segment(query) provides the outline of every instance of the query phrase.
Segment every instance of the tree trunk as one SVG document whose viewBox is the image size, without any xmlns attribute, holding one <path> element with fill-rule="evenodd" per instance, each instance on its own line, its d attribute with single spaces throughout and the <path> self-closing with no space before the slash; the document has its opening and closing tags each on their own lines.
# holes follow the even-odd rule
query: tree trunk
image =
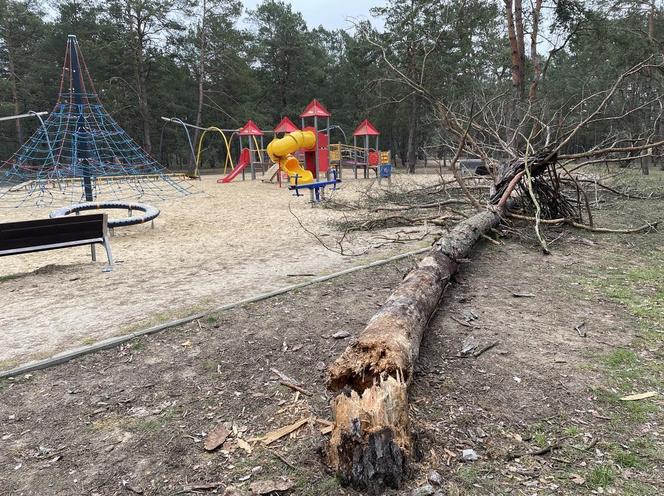
<svg viewBox="0 0 664 496">
<path fill-rule="evenodd" d="M 151 153 L 150 120 L 150 116 L 146 84 L 147 77 L 145 65 L 144 42 L 143 28 L 139 22 L 137 22 L 136 29 L 136 43 L 135 52 L 136 74 L 136 82 L 140 115 L 142 119 L 144 140 L 144 148 L 146 152 Z"/>
<path fill-rule="evenodd" d="M 201 126 L 202 118 L 202 112 L 204 101 L 205 58 L 205 49 L 206 41 L 205 30 L 206 28 L 205 23 L 207 12 L 207 0 L 203 0 L 202 7 L 202 16 L 201 20 L 199 41 L 200 45 L 199 50 L 199 67 L 198 90 L 198 104 L 195 123 L 197 127 Z M 195 148 L 198 142 L 200 131 L 198 128 L 194 128 L 194 137 L 193 141 Z M 192 156 L 189 161 L 189 167 L 192 168 L 196 166 L 195 162 L 196 158 Z"/>
<path fill-rule="evenodd" d="M 14 52 L 10 36 L 7 36 L 6 42 L 8 61 L 8 66 L 10 85 L 13 107 L 15 115 L 17 115 L 21 113 L 20 103 L 19 103 L 15 69 L 14 58 Z M 15 125 L 16 129 L 18 146 L 22 145 L 24 141 L 23 131 L 21 119 L 15 119 Z"/>
<path fill-rule="evenodd" d="M 519 55 L 519 71 L 520 69 L 519 80 L 520 84 L 518 90 L 519 99 L 523 100 L 525 96 L 525 40 L 523 20 L 523 13 L 522 0 L 514 0 L 515 11 L 514 16 L 516 32 L 516 38 Z"/>
<path fill-rule="evenodd" d="M 409 117 L 409 126 L 407 146 L 407 169 L 408 173 L 415 173 L 417 157 L 416 142 L 417 137 L 418 107 L 418 99 L 417 94 L 414 93 L 411 98 L 411 103 Z"/>
<path fill-rule="evenodd" d="M 649 162 L 650 158 L 646 157 L 645 161 L 643 157 L 640 158 L 640 163 L 642 174 L 643 175 L 649 175 Z"/>
<path fill-rule="evenodd" d="M 514 0 L 504 0 L 506 21 L 511 51 L 511 60 L 512 64 L 511 68 L 512 80 L 512 84 L 516 95 L 520 95 L 520 89 L 523 85 L 522 77 L 521 56 L 517 36 L 513 12 Z"/>
<path fill-rule="evenodd" d="M 534 101 L 536 97 L 538 85 L 542 75 L 541 61 L 537 49 L 538 36 L 542 4 L 542 0 L 536 0 L 534 7 L 532 19 L 531 41 L 531 45 L 530 49 L 534 72 L 529 91 L 529 101 Z"/>
<path fill-rule="evenodd" d="M 335 422 L 328 452 L 329 461 L 344 482 L 373 494 L 382 494 L 384 487 L 399 488 L 407 473 L 407 466 L 413 447 L 409 428 L 407 386 L 411 382 L 423 335 L 431 317 L 439 305 L 450 279 L 457 270 L 459 260 L 466 258 L 479 238 L 500 222 L 500 213 L 486 210 L 458 224 L 449 234 L 439 239 L 429 254 L 406 277 L 370 321 L 355 343 L 348 347 L 329 369 L 328 389 L 338 394 L 331 403 Z"/>
</svg>

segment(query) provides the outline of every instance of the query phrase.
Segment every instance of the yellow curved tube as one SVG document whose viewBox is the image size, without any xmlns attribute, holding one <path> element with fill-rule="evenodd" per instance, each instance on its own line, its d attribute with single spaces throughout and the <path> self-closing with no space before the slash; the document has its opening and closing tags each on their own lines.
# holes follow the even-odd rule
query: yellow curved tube
<svg viewBox="0 0 664 496">
<path fill-rule="evenodd" d="M 196 159 L 196 163 L 195 174 L 198 175 L 198 171 L 200 162 L 200 157 L 202 150 L 202 146 L 203 140 L 208 131 L 216 131 L 220 133 L 223 139 L 226 146 L 227 153 L 226 158 L 224 164 L 224 170 L 223 174 L 226 175 L 227 166 L 230 161 L 231 170 L 234 170 L 234 165 L 231 152 L 230 143 L 228 139 L 223 131 L 217 127 L 212 126 L 204 130 L 199 139 L 197 152 Z"/>
<path fill-rule="evenodd" d="M 271 160 L 279 165 L 281 169 L 288 174 L 291 184 L 295 184 L 295 176 L 297 176 L 297 184 L 306 184 L 314 181 L 313 175 L 310 171 L 303 169 L 300 165 L 298 160 L 292 154 L 301 148 L 307 150 L 311 150 L 315 149 L 316 143 L 316 137 L 313 131 L 295 131 L 284 136 L 283 138 L 275 139 L 268 144 L 267 148 L 267 152 Z"/>
</svg>

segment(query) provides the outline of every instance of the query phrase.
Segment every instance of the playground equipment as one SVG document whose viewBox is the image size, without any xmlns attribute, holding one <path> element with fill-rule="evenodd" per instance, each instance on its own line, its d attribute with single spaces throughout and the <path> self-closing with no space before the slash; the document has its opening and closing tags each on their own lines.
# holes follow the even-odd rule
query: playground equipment
<svg viewBox="0 0 664 496">
<path fill-rule="evenodd" d="M 298 149 L 305 149 L 305 156 L 317 150 L 317 144 L 316 135 L 314 130 L 306 130 L 304 131 L 295 131 L 288 134 L 281 138 L 276 139 L 269 143 L 267 148 L 267 152 L 271 160 L 279 165 L 282 170 L 288 174 L 291 184 L 299 183 L 304 184 L 314 182 L 314 177 L 312 171 L 304 169 L 301 166 L 298 159 L 293 155 Z"/>
<path fill-rule="evenodd" d="M 189 144 L 192 160 L 195 165 L 192 176 L 199 177 L 203 147 L 206 137 L 217 135 L 221 136 L 225 147 L 225 155 L 223 173 L 226 177 L 219 179 L 217 183 L 227 183 L 233 180 L 241 173 L 244 181 L 247 166 L 250 166 L 252 179 L 256 179 L 256 172 L 259 167 L 263 175 L 271 163 L 266 163 L 266 156 L 264 148 L 264 134 L 271 131 L 262 131 L 251 119 L 240 129 L 225 129 L 214 126 L 204 127 L 194 125 L 183 121 L 175 116 L 170 118 L 162 116 L 161 119 L 165 121 L 161 134 L 160 147 L 160 155 L 163 160 L 163 153 L 164 131 L 168 123 L 175 123 L 183 128 Z M 240 153 L 237 165 L 233 159 L 232 143 L 234 138 L 238 139 Z M 190 128 L 202 131 L 195 149 L 189 132 Z M 244 150 L 248 150 L 249 161 L 245 161 L 247 156 Z M 246 146 L 243 138 L 247 137 Z"/>
<path fill-rule="evenodd" d="M 329 119 L 331 115 L 315 98 L 305 109 L 300 116 L 302 120 L 302 130 L 292 131 L 280 138 L 276 138 L 268 145 L 267 150 L 270 159 L 279 165 L 280 169 L 288 175 L 290 184 L 289 189 L 295 191 L 295 196 L 300 196 L 300 190 L 305 189 L 310 190 L 312 203 L 323 200 L 326 186 L 333 185 L 334 190 L 341 179 L 337 177 L 337 170 L 329 170 L 329 151 L 328 147 L 330 126 Z M 276 128 L 285 131 L 294 127 L 292 122 L 284 118 Z M 327 118 L 327 127 L 323 130 L 318 130 L 318 121 L 319 117 Z M 299 150 L 304 150 L 303 167 L 294 155 Z M 306 126 L 306 119 L 313 119 L 313 126 Z M 325 174 L 325 179 L 321 179 L 321 174 Z M 330 172 L 332 177 L 327 177 Z"/>
<path fill-rule="evenodd" d="M 251 168 L 251 177 L 255 180 L 257 167 L 261 168 L 264 182 L 271 182 L 276 178 L 281 186 L 282 171 L 287 177 L 291 186 L 297 181 L 298 186 L 326 180 L 330 182 L 330 173 L 334 171 L 334 181 L 341 181 L 344 166 L 352 166 L 357 179 L 357 168 L 364 168 L 364 178 L 369 177 L 369 170 L 374 170 L 379 180 L 391 177 L 390 153 L 378 151 L 380 132 L 366 118 L 354 131 L 354 147 L 343 144 L 329 145 L 331 129 L 339 129 L 345 142 L 346 136 L 341 127 L 330 125 L 331 114 L 318 100 L 313 99 L 300 115 L 302 125 L 301 130 L 287 117 L 283 117 L 272 131 L 263 131 L 251 119 L 240 129 L 222 129 L 215 127 L 202 128 L 183 122 L 179 119 L 162 117 L 165 121 L 177 123 L 183 127 L 189 137 L 189 128 L 202 130 L 195 155 L 190 137 L 189 144 L 196 163 L 195 175 L 198 175 L 203 147 L 203 142 L 208 133 L 220 133 L 226 148 L 223 177 L 216 182 L 229 183 L 241 173 L 244 180 L 247 168 Z M 239 142 L 240 153 L 237 164 L 233 163 L 232 141 L 236 136 Z M 274 133 L 275 139 L 264 150 L 264 137 L 265 133 Z M 370 148 L 369 137 L 375 137 L 375 148 Z M 364 137 L 364 147 L 358 146 L 358 138 Z M 325 123 L 325 128 L 318 127 L 321 122 Z M 228 166 L 232 171 L 227 173 Z"/>
<path fill-rule="evenodd" d="M 317 181 L 319 181 L 322 173 L 326 174 L 329 168 L 329 157 L 330 119 L 331 115 L 328 111 L 317 99 L 313 99 L 300 115 L 301 121 L 301 127 L 303 130 L 308 129 L 314 131 L 316 138 L 316 144 L 314 153 L 305 154 L 305 168 L 310 171 Z M 318 129 L 319 118 L 326 118 L 326 127 L 322 131 Z M 307 120 L 313 121 L 313 126 L 308 128 L 306 127 Z"/>
<path fill-rule="evenodd" d="M 242 171 L 249 164 L 251 171 L 251 179 L 256 180 L 256 167 L 260 166 L 263 174 L 265 174 L 265 165 L 263 151 L 265 149 L 264 144 L 264 132 L 250 119 L 237 133 L 239 141 L 239 147 L 241 151 L 241 158 L 244 150 L 248 150 L 248 164 L 242 167 Z M 243 138 L 246 137 L 248 142 L 247 148 L 243 148 Z M 260 138 L 260 147 L 258 143 L 257 138 Z M 244 171 L 243 173 L 243 180 L 244 178 Z"/>
<path fill-rule="evenodd" d="M 251 163 L 250 152 L 251 151 L 247 148 L 242 149 L 242 150 L 236 166 L 231 171 L 229 174 L 217 180 L 217 183 L 227 183 L 232 181 L 238 175 L 244 171 L 245 167 Z"/>
<path fill-rule="evenodd" d="M 0 206 L 15 207 L 31 205 L 43 206 L 93 201 L 100 198 L 118 200 L 136 199 L 140 198 L 160 200 L 188 195 L 198 191 L 197 185 L 185 174 L 175 174 L 170 172 L 140 148 L 105 110 L 98 97 L 75 36 L 69 34 L 57 102 L 46 119 L 42 120 L 43 113 L 30 112 L 18 117 L 35 116 L 41 121 L 37 131 L 7 160 L 0 163 Z"/>
<path fill-rule="evenodd" d="M 78 215 L 81 211 L 105 209 L 124 209 L 128 211 L 128 216 L 125 218 L 120 218 L 108 219 L 107 226 L 112 229 L 118 227 L 124 227 L 149 222 L 151 223 L 154 229 L 154 219 L 160 214 L 160 210 L 150 205 L 139 203 L 117 202 L 94 202 L 92 203 L 83 203 L 71 205 L 54 210 L 49 214 L 49 218 L 55 218 L 64 217 L 74 213 Z M 133 215 L 134 210 L 143 212 L 143 215 Z"/>
<path fill-rule="evenodd" d="M 380 151 L 379 146 L 379 139 L 380 133 L 372 123 L 367 118 L 357 126 L 353 134 L 353 147 L 341 144 L 330 145 L 330 161 L 339 171 L 345 166 L 352 166 L 355 178 L 358 177 L 358 168 L 363 169 L 363 177 L 368 179 L 370 170 L 374 170 L 380 182 L 384 177 L 391 181 L 391 156 L 389 151 Z M 375 137 L 375 143 L 374 148 L 370 148 L 370 138 Z M 358 138 L 364 138 L 364 143 L 362 147 L 358 146 Z"/>
<path fill-rule="evenodd" d="M 279 134 L 283 135 L 289 133 L 300 130 L 291 120 L 286 116 L 275 126 L 274 131 L 275 135 Z"/>
<path fill-rule="evenodd" d="M 329 119 L 331 115 L 320 102 L 314 99 L 305 109 L 300 116 L 302 120 L 302 131 L 296 130 L 288 133 L 282 138 L 276 138 L 268 145 L 267 150 L 269 156 L 272 161 L 278 164 L 283 171 L 288 174 L 292 186 L 296 181 L 300 185 L 311 183 L 320 180 L 321 174 L 326 174 L 329 168 L 328 152 L 329 134 Z M 275 129 L 275 132 L 284 131 L 295 128 L 294 124 L 286 116 Z M 318 128 L 318 117 L 323 117 L 327 119 L 327 128 L 321 132 Z M 301 166 L 299 160 L 293 155 L 300 149 L 304 150 L 304 167 Z M 306 126 L 306 119 L 313 119 L 313 126 Z"/>
<path fill-rule="evenodd" d="M 331 185 L 335 191 L 337 184 L 341 182 L 341 179 L 337 179 L 337 170 L 331 170 L 331 179 L 327 180 L 307 183 L 302 184 L 298 183 L 298 175 L 294 176 L 294 183 L 289 186 L 289 190 L 295 190 L 295 196 L 300 196 L 300 190 L 307 189 L 310 191 L 310 199 L 311 203 L 317 203 L 325 199 L 324 195 L 326 186 Z"/>
</svg>

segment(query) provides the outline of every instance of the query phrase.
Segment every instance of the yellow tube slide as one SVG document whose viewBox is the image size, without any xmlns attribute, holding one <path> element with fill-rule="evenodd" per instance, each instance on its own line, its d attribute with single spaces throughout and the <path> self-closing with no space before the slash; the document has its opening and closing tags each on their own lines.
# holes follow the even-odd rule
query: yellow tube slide
<svg viewBox="0 0 664 496">
<path fill-rule="evenodd" d="M 295 177 L 297 174 L 297 184 L 306 184 L 314 181 L 313 174 L 309 171 L 301 167 L 298 160 L 292 154 L 301 148 L 307 150 L 311 150 L 315 149 L 316 143 L 316 137 L 313 131 L 294 131 L 279 139 L 275 139 L 267 145 L 267 152 L 270 158 L 274 163 L 278 163 L 281 169 L 288 174 L 291 184 L 295 184 Z"/>
</svg>

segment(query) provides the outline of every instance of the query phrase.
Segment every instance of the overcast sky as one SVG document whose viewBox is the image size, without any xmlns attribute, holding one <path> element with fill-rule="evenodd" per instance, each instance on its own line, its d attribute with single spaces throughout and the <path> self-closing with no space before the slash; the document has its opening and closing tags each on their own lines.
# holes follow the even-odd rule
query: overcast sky
<svg viewBox="0 0 664 496">
<path fill-rule="evenodd" d="M 301 12 L 309 28 L 314 28 L 320 25 L 328 29 L 338 29 L 338 28 L 349 29 L 353 25 L 347 21 L 353 18 L 364 20 L 370 19 L 375 27 L 382 27 L 382 23 L 380 19 L 371 18 L 369 11 L 371 7 L 382 4 L 382 0 L 284 0 L 292 5 L 294 11 Z M 243 0 L 246 11 L 252 9 L 262 0 Z"/>
</svg>

